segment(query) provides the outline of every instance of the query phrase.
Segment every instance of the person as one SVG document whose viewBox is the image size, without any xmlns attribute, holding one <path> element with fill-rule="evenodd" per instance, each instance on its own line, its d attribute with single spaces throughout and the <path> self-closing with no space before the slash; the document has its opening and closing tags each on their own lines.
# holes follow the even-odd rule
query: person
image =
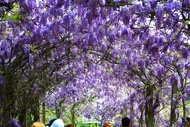
<svg viewBox="0 0 190 127">
<path fill-rule="evenodd" d="M 103 127 L 111 127 L 111 123 L 112 122 L 109 121 L 105 122 L 105 123 Z"/>
<path fill-rule="evenodd" d="M 49 127 L 64 127 L 64 124 L 62 120 L 60 119 L 55 119 L 57 120 L 53 121 L 52 125 Z"/>
<path fill-rule="evenodd" d="M 74 127 L 74 124 L 68 124 L 64 127 Z"/>
<path fill-rule="evenodd" d="M 190 127 L 190 117 L 186 117 L 187 123 L 187 127 Z"/>
<path fill-rule="evenodd" d="M 184 118 L 182 118 L 182 126 L 185 127 L 190 127 L 190 118 L 188 117 Z"/>
<path fill-rule="evenodd" d="M 44 123 L 40 122 L 35 122 L 30 126 L 33 127 L 45 127 Z"/>
<path fill-rule="evenodd" d="M 51 119 L 48 124 L 44 125 L 47 127 L 51 127 L 52 123 L 58 118 L 53 118 L 55 119 Z"/>
<path fill-rule="evenodd" d="M 13 119 L 9 122 L 8 123 L 5 127 L 20 127 L 20 126 L 17 121 L 16 119 Z M 1 125 L 0 124 L 0 126 L 1 126 Z"/>
<path fill-rule="evenodd" d="M 132 125 L 131 120 L 127 117 L 122 118 L 122 122 L 121 120 L 122 124 L 122 127 L 132 127 Z"/>
</svg>

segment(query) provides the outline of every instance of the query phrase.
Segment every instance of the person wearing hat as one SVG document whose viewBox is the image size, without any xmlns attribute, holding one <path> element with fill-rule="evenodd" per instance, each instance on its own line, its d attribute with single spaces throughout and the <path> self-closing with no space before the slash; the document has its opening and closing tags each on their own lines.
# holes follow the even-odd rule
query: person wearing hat
<svg viewBox="0 0 190 127">
<path fill-rule="evenodd" d="M 44 123 L 40 122 L 35 122 L 30 126 L 33 127 L 45 127 Z"/>
<path fill-rule="evenodd" d="M 50 127 L 64 127 L 64 124 L 62 120 L 60 119 L 56 119 L 52 124 Z"/>
<path fill-rule="evenodd" d="M 48 124 L 44 125 L 47 127 L 51 127 L 52 123 L 56 120 L 57 120 L 57 118 L 53 118 L 55 119 L 50 120 Z"/>
</svg>

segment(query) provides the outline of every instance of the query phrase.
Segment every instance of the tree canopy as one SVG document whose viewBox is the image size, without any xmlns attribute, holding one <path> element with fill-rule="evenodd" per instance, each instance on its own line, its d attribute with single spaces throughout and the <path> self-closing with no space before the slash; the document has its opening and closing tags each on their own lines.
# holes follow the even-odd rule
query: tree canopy
<svg viewBox="0 0 190 127">
<path fill-rule="evenodd" d="M 108 119 L 113 120 L 116 125 L 120 124 L 118 120 L 114 120 L 117 114 L 127 115 L 131 118 L 135 125 L 151 127 L 163 126 L 182 125 L 182 118 L 188 117 L 188 103 L 190 96 L 190 8 L 190 0 L 81 0 L 14 0 L 10 1 L 0 1 L 0 87 L 0 125 L 5 126 L 12 118 L 18 118 L 23 127 L 26 127 L 26 114 L 34 115 L 34 121 L 40 119 L 38 114 L 40 102 L 45 102 L 48 107 L 59 110 L 57 114 L 64 113 L 72 105 L 74 107 L 69 109 L 86 117 L 92 117 L 102 122 Z"/>
</svg>

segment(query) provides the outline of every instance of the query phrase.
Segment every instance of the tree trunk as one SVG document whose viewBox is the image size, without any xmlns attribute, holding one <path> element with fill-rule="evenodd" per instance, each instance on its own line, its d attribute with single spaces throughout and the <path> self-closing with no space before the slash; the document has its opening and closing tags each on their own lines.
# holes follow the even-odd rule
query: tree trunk
<svg viewBox="0 0 190 127">
<path fill-rule="evenodd" d="M 130 118 L 135 118 L 134 117 L 134 109 L 133 102 L 133 98 L 131 98 L 130 101 Z M 132 120 L 133 119 L 131 119 L 131 120 Z"/>
<path fill-rule="evenodd" d="M 15 112 L 13 108 L 16 106 L 14 105 L 16 100 L 15 90 L 13 86 L 14 86 L 14 82 L 12 82 L 12 76 L 7 74 L 5 76 L 5 84 L 3 88 L 4 91 L 3 92 L 4 97 L 2 109 L 2 115 L 0 116 L 3 116 L 2 121 L 2 126 L 5 126 L 12 118 L 12 113 L 14 113 Z"/>
<path fill-rule="evenodd" d="M 128 113 L 126 112 L 128 111 L 126 107 L 124 105 L 121 111 L 121 113 L 122 117 L 126 117 Z"/>
<path fill-rule="evenodd" d="M 10 113 L 9 111 L 5 111 L 3 107 L 3 111 L 2 115 L 3 113 L 2 117 L 3 115 L 2 122 L 2 126 L 8 125 L 6 124 L 11 120 Z"/>
<path fill-rule="evenodd" d="M 170 120 L 170 127 L 172 127 L 172 125 L 176 123 L 176 118 L 175 111 L 177 104 L 177 82 L 175 82 L 172 86 L 171 102 L 171 107 Z"/>
<path fill-rule="evenodd" d="M 60 107 L 56 106 L 56 117 L 59 118 L 60 118 L 61 114 L 60 116 Z"/>
<path fill-rule="evenodd" d="M 143 127 L 144 123 L 143 125 L 143 116 L 144 110 L 142 109 L 144 108 L 140 109 L 140 113 L 141 113 L 139 121 L 139 127 Z"/>
<path fill-rule="evenodd" d="M 26 127 L 27 123 L 27 119 L 26 118 L 27 116 L 26 111 L 26 107 L 23 107 L 21 114 L 20 112 L 19 120 L 21 124 L 21 127 Z"/>
<path fill-rule="evenodd" d="M 46 123 L 46 119 L 45 114 L 46 116 L 45 107 L 45 101 L 43 101 L 42 106 L 42 119 L 43 123 Z"/>
<path fill-rule="evenodd" d="M 40 117 L 40 111 L 39 113 L 40 106 L 39 108 L 40 104 L 39 106 L 39 100 L 37 98 L 36 103 L 36 104 L 34 108 L 36 108 L 32 110 L 34 110 L 33 114 L 34 112 L 33 116 L 34 114 L 34 122 L 39 121 Z"/>
<path fill-rule="evenodd" d="M 75 107 L 75 104 L 74 104 L 71 109 L 71 123 L 75 124 L 75 115 L 74 111 Z"/>
<path fill-rule="evenodd" d="M 186 107 L 185 100 L 182 98 L 183 111 L 183 118 L 186 118 Z"/>
<path fill-rule="evenodd" d="M 148 85 L 148 87 L 146 89 L 146 99 L 147 97 L 145 108 L 145 117 L 146 127 L 154 127 L 155 120 L 154 119 L 154 113 L 153 100 L 154 86 L 152 85 Z"/>
</svg>

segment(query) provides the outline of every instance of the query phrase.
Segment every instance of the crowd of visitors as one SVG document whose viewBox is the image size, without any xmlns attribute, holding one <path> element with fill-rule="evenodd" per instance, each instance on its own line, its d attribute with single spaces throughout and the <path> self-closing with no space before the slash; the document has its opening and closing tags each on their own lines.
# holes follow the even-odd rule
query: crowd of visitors
<svg viewBox="0 0 190 127">
<path fill-rule="evenodd" d="M 43 122 L 35 122 L 29 127 L 75 127 L 74 124 L 68 124 L 64 126 L 64 123 L 61 119 L 55 118 L 51 120 L 50 120 L 48 124 L 44 124 Z M 132 127 L 132 123 L 128 117 L 123 117 L 121 121 L 122 127 Z M 5 126 L 7 127 L 20 127 L 20 126 L 16 120 L 14 119 Z M 104 123 L 103 127 L 112 127 L 112 123 L 109 121 L 108 121 Z"/>
<path fill-rule="evenodd" d="M 50 120 L 48 124 L 45 125 L 43 122 L 35 122 L 29 127 L 75 127 L 74 124 L 68 124 L 64 126 L 64 122 L 60 119 L 56 118 L 51 120 Z M 121 123 L 122 127 L 132 127 L 132 123 L 130 119 L 131 118 L 125 117 L 123 117 L 121 121 Z M 190 127 L 190 118 L 188 117 L 184 118 L 182 120 L 182 127 Z M 14 118 L 12 121 L 8 123 L 6 127 L 20 127 L 20 126 Z M 108 121 L 104 123 L 103 127 L 112 127 L 112 123 L 109 121 Z"/>
<path fill-rule="evenodd" d="M 124 117 L 124 119 L 123 117 L 121 121 L 122 127 L 132 127 L 132 123 L 130 119 L 128 117 Z M 109 121 L 105 122 L 105 123 L 103 127 L 112 127 L 112 125 L 110 121 Z"/>
</svg>

